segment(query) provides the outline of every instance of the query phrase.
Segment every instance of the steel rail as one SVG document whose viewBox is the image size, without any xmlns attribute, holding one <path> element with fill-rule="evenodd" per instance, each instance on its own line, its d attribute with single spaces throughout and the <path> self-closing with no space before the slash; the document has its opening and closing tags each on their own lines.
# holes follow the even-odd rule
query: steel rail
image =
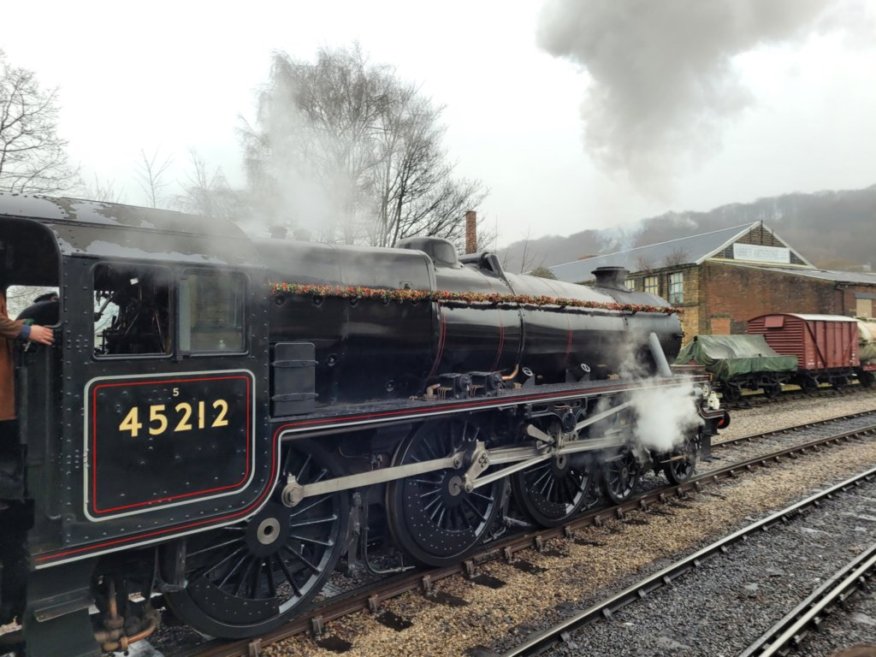
<svg viewBox="0 0 876 657">
<path fill-rule="evenodd" d="M 463 562 L 442 568 L 411 571 L 337 595 L 302 612 L 300 616 L 256 639 L 227 641 L 214 640 L 180 653 L 173 657 L 256 657 L 262 648 L 293 636 L 309 632 L 315 635 L 322 634 L 326 623 L 360 611 L 378 612 L 382 602 L 407 592 L 420 590 L 429 598 L 436 582 L 461 574 L 472 578 L 479 565 L 500 558 L 513 562 L 516 553 L 529 549 L 542 550 L 547 540 L 562 537 L 573 537 L 576 530 L 603 525 L 610 517 L 623 518 L 629 511 L 646 510 L 653 505 L 667 502 L 671 497 L 684 498 L 690 493 L 721 481 L 738 477 L 740 472 L 752 471 L 756 466 L 767 467 L 785 457 L 793 458 L 800 454 L 876 432 L 876 423 L 867 426 L 824 437 L 744 461 L 730 464 L 722 468 L 693 478 L 679 485 L 662 487 L 638 495 L 619 505 L 598 508 L 584 513 L 560 527 L 531 530 L 491 542 L 479 553 L 471 556 Z"/>
<path fill-rule="evenodd" d="M 842 604 L 858 587 L 865 585 L 869 575 L 876 567 L 876 543 L 874 543 L 836 573 L 741 653 L 738 657 L 767 657 L 778 654 L 784 654 L 792 643 L 794 647 L 799 647 L 809 628 L 818 626 L 823 618 L 836 603 Z"/>
<path fill-rule="evenodd" d="M 846 420 L 872 415 L 876 416 L 876 409 L 871 410 L 862 411 L 799 424 L 779 428 L 755 434 L 749 434 L 712 443 L 712 449 L 718 448 L 743 442 L 751 442 L 800 431 Z"/>
<path fill-rule="evenodd" d="M 679 560 L 604 600 L 577 613 L 548 629 L 529 638 L 509 651 L 501 653 L 501 657 L 521 657 L 539 654 L 550 647 L 563 642 L 569 633 L 598 618 L 609 617 L 620 609 L 644 597 L 701 565 L 706 558 L 728 551 L 730 546 L 742 541 L 758 531 L 766 531 L 772 526 L 780 522 L 786 522 L 801 514 L 808 507 L 819 505 L 822 500 L 830 498 L 876 476 L 876 467 L 804 499 L 747 526 Z M 488 657 L 491 653 L 482 650 L 483 657 Z"/>
</svg>

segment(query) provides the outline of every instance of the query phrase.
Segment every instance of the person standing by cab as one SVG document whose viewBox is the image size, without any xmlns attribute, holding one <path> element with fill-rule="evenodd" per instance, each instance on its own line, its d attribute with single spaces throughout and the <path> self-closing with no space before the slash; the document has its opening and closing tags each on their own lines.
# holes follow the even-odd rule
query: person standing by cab
<svg viewBox="0 0 876 657">
<path fill-rule="evenodd" d="M 4 497 L 4 490 L 20 487 L 20 475 L 17 471 L 18 465 L 16 457 L 18 438 L 15 423 L 16 417 L 13 348 L 16 341 L 30 341 L 45 345 L 52 345 L 54 341 L 52 329 L 39 325 L 29 325 L 23 321 L 10 319 L 7 312 L 6 297 L 7 284 L 0 280 L 0 498 Z"/>
</svg>

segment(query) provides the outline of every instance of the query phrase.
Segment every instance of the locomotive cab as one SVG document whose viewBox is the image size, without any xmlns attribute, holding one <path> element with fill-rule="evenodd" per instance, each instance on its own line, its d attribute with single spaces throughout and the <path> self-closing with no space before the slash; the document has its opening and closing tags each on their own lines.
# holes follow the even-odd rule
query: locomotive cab
<svg viewBox="0 0 876 657">
<path fill-rule="evenodd" d="M 275 444 L 268 430 L 268 341 L 265 272 L 244 234 L 234 224 L 168 212 L 68 199 L 0 195 L 0 268 L 8 285 L 26 286 L 28 304 L 41 288 L 57 288 L 60 299 L 25 311 L 35 323 L 46 324 L 47 313 L 56 313 L 54 345 L 16 344 L 17 431 L 0 443 L 0 465 L 19 474 L 16 491 L 4 491 L 0 506 L 3 624 L 17 615 L 29 644 L 39 645 L 40 637 L 65 635 L 64 625 L 85 614 L 96 590 L 106 592 L 107 574 L 118 568 L 110 554 L 186 534 L 195 517 L 199 527 L 222 526 L 254 512 L 264 501 L 275 480 Z M 42 610 L 53 603 L 38 592 L 57 588 L 58 581 L 75 612 L 44 622 Z M 152 576 L 148 571 L 140 581 L 147 587 Z M 43 654 L 62 654 L 61 645 Z"/>
<path fill-rule="evenodd" d="M 19 422 L 3 421 L 5 429 L 0 438 L 0 466 L 14 481 L 13 489 L 4 491 L 5 498 L 21 499 L 24 492 L 25 449 L 22 445 L 28 441 L 22 439 L 31 431 L 43 433 L 49 416 L 45 411 L 57 400 L 57 371 L 60 365 L 59 354 L 51 348 L 24 341 L 15 341 L 12 353 L 16 375 L 3 383 L 13 385 L 8 401 L 12 415 L 17 415 Z M 38 223 L 24 220 L 4 219 L 0 221 L 0 281 L 10 286 L 7 292 L 7 313 L 14 319 L 23 306 L 29 305 L 34 292 L 58 285 L 60 264 L 58 248 L 50 232 Z M 57 312 L 43 312 L 32 318 L 32 322 L 50 326 L 57 323 Z M 29 460 L 33 463 L 41 458 L 39 446 L 29 450 Z M 28 412 L 31 409 L 40 409 L 37 413 Z"/>
</svg>

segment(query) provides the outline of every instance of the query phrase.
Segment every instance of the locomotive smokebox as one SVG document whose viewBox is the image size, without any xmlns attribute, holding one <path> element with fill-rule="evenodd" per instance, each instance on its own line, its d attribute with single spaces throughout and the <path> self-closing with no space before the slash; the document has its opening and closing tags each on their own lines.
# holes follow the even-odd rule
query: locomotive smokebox
<svg viewBox="0 0 876 657">
<path fill-rule="evenodd" d="M 592 272 L 595 278 L 597 287 L 618 289 L 622 290 L 626 290 L 625 282 L 629 271 L 622 267 L 616 266 L 599 267 Z"/>
</svg>

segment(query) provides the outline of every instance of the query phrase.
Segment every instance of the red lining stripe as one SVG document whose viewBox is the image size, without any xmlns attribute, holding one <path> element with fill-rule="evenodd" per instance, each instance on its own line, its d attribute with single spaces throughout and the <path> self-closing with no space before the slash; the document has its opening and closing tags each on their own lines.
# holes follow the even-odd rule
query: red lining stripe
<svg viewBox="0 0 876 657">
<path fill-rule="evenodd" d="M 499 365 L 504 348 L 505 328 L 502 321 L 501 310 L 497 310 L 498 320 L 498 331 L 499 331 L 497 352 L 495 360 L 491 368 L 491 371 L 496 371 Z"/>
<path fill-rule="evenodd" d="M 445 318 L 440 305 L 436 305 L 439 322 L 439 334 L 435 360 L 428 376 L 430 380 L 436 373 L 442 359 L 446 340 L 446 333 Z"/>
</svg>

